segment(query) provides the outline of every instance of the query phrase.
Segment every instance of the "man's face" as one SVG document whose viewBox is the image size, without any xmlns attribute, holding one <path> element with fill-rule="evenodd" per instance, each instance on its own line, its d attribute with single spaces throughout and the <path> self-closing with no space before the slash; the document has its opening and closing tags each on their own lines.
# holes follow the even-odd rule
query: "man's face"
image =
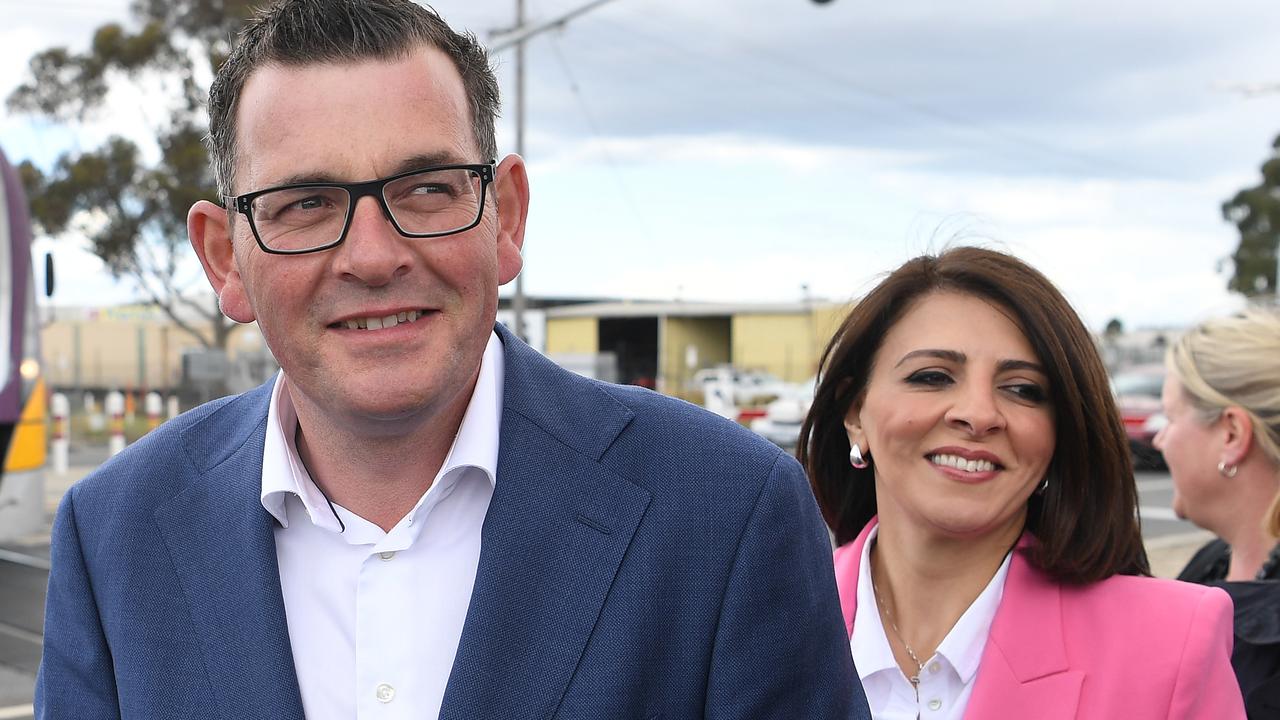
<svg viewBox="0 0 1280 720">
<path fill-rule="evenodd" d="M 234 252 L 224 276 L 218 277 L 217 245 L 196 236 L 216 237 L 216 219 L 192 220 L 192 237 L 228 316 L 242 323 L 256 319 L 267 342 L 288 377 L 296 403 L 317 408 L 334 422 L 357 422 L 370 433 L 465 406 L 496 314 L 497 288 L 518 275 L 527 192 L 520 158 L 508 157 L 500 166 L 478 227 L 441 238 L 407 239 L 396 231 L 373 198 L 362 198 L 356 207 L 345 242 L 332 250 L 297 256 L 268 255 L 256 245 L 244 215 L 234 216 L 229 231 Z M 429 164 L 488 162 L 478 156 L 461 79 L 448 57 L 434 48 L 423 48 L 404 59 L 297 67 L 267 66 L 252 73 L 239 100 L 236 194 L 294 182 L 371 180 Z M 391 327 L 354 330 L 347 321 L 393 316 L 406 319 Z"/>
</svg>

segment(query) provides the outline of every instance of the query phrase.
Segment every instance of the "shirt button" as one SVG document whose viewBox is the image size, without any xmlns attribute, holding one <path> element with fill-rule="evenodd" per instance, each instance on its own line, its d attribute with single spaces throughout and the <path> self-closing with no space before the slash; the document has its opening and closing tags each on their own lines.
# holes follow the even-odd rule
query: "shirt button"
<svg viewBox="0 0 1280 720">
<path fill-rule="evenodd" d="M 375 694 L 377 700 L 382 703 L 389 703 L 394 699 L 395 691 L 393 687 L 386 683 L 382 683 L 377 686 Z"/>
<path fill-rule="evenodd" d="M 393 551 L 387 551 L 379 553 L 379 557 L 384 561 L 388 561 L 392 559 L 397 554 Z"/>
<path fill-rule="evenodd" d="M 929 672 L 935 674 L 940 671 L 940 664 L 935 661 L 930 664 L 928 668 Z"/>
<path fill-rule="evenodd" d="M 938 711 L 942 707 L 942 703 L 940 699 L 935 698 L 929 701 L 928 706 L 931 711 Z"/>
</svg>

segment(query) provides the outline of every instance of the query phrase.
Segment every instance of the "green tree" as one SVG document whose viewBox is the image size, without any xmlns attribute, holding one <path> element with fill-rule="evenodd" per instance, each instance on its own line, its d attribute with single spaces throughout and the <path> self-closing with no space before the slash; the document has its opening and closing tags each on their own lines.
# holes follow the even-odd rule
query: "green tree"
<svg viewBox="0 0 1280 720">
<path fill-rule="evenodd" d="M 191 253 L 184 226 L 187 210 L 196 199 L 216 197 L 217 192 L 202 139 L 208 130 L 203 105 L 207 90 L 197 78 L 210 78 L 229 53 L 230 42 L 260 0 L 135 0 L 130 9 L 136 32 L 114 22 L 97 28 L 88 51 L 78 54 L 61 47 L 44 50 L 30 59 L 29 78 L 8 97 L 7 104 L 11 111 L 34 114 L 70 125 L 83 123 L 101 110 L 113 86 L 129 83 L 145 88 L 165 120 L 153 129 L 157 152 L 145 152 L 129 139 L 113 136 L 97 149 L 63 154 L 48 173 L 25 161 L 18 169 L 31 202 L 33 219 L 41 231 L 54 237 L 68 230 L 82 231 L 116 278 L 129 278 L 150 302 L 162 309 L 176 324 L 210 348 L 225 349 L 233 326 L 212 303 L 195 298 L 180 283 L 180 262 Z M 144 158 L 158 157 L 151 165 Z"/>
<path fill-rule="evenodd" d="M 1270 156 L 1261 166 L 1262 180 L 1257 186 L 1243 189 L 1222 206 L 1223 217 L 1237 226 L 1241 237 L 1239 245 L 1233 255 L 1235 270 L 1228 288 L 1250 297 L 1273 294 L 1280 296 L 1277 273 L 1277 258 L 1280 253 L 1280 136 L 1273 142 Z"/>
<path fill-rule="evenodd" d="M 1104 337 L 1111 341 L 1125 333 L 1122 321 L 1118 318 L 1113 318 L 1108 321 L 1104 329 Z"/>
</svg>

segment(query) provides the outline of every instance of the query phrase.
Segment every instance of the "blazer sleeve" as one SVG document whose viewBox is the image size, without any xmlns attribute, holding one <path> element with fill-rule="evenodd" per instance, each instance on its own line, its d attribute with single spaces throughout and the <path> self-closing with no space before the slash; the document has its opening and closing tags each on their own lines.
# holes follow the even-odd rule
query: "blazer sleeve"
<svg viewBox="0 0 1280 720">
<path fill-rule="evenodd" d="M 1240 689 L 1230 662 L 1233 642 L 1233 612 L 1230 597 L 1219 588 L 1206 588 L 1192 616 L 1177 673 L 1167 717 L 1171 720 L 1244 720 L 1246 716 Z"/>
<path fill-rule="evenodd" d="M 77 718 L 108 720 L 120 718 L 111 653 L 107 643 L 80 542 L 74 506 L 76 492 L 74 488 L 61 501 L 53 527 L 51 546 L 51 567 L 46 605 L 43 654 L 36 680 L 34 707 L 39 720 L 59 720 Z"/>
<path fill-rule="evenodd" d="M 761 490 L 741 537 L 722 603 L 712 654 L 705 710 L 706 720 L 824 720 L 870 718 L 843 628 L 834 579 L 828 535 L 803 472 L 793 458 L 780 454 Z"/>
</svg>

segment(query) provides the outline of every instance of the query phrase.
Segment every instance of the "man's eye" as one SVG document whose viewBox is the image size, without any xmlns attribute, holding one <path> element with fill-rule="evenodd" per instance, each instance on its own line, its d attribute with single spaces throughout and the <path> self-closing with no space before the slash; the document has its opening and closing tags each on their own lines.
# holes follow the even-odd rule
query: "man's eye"
<svg viewBox="0 0 1280 720">
<path fill-rule="evenodd" d="M 409 193 L 420 195 L 426 195 L 439 194 L 452 196 L 457 194 L 452 186 L 442 183 L 425 183 L 414 186 Z"/>
</svg>

